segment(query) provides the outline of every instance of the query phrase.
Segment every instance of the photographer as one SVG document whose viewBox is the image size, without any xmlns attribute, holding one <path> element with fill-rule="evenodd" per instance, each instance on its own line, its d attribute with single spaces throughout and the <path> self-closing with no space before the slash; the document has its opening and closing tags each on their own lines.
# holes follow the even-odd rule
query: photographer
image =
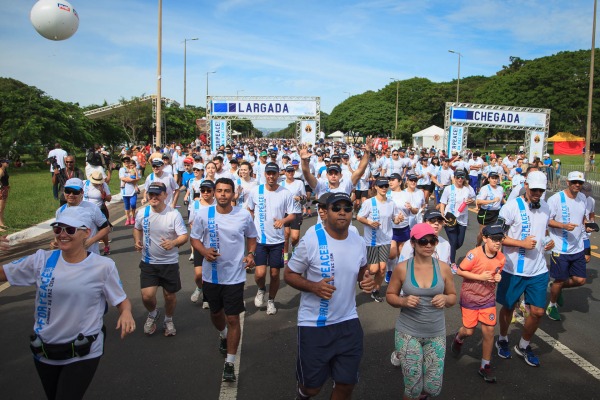
<svg viewBox="0 0 600 400">
<path fill-rule="evenodd" d="M 61 169 L 55 169 L 53 173 L 52 179 L 52 183 L 58 188 L 60 194 L 59 200 L 61 206 L 66 204 L 66 200 L 64 196 L 64 186 L 66 181 L 72 178 L 78 178 L 84 181 L 85 177 L 83 171 L 76 167 L 75 162 L 75 157 L 72 155 L 67 155 L 64 160 L 65 168 Z"/>
<path fill-rule="evenodd" d="M 86 157 L 86 163 L 85 172 L 87 179 L 90 179 L 91 175 L 94 171 L 100 171 L 105 179 L 106 184 L 110 183 L 111 173 L 111 165 L 110 154 L 104 150 L 102 146 L 98 144 L 94 144 L 94 148 L 90 149 Z"/>
<path fill-rule="evenodd" d="M 45 159 L 47 165 L 50 165 L 50 171 L 53 177 L 55 169 L 64 169 L 65 167 L 64 159 L 68 154 L 63 148 L 62 150 L 60 143 L 56 142 L 55 144 L 55 148 L 49 152 L 46 161 Z M 57 184 L 55 184 L 53 178 L 53 195 L 56 200 L 58 199 L 59 190 Z"/>
</svg>

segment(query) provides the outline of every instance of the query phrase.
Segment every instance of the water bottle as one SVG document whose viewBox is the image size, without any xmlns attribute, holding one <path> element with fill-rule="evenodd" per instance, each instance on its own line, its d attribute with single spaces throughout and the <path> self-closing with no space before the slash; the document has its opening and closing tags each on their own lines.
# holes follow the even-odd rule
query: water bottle
<svg viewBox="0 0 600 400">
<path fill-rule="evenodd" d="M 82 346 L 88 344 L 89 340 L 81 333 L 79 333 L 75 341 L 74 342 L 74 346 Z"/>
<path fill-rule="evenodd" d="M 543 240 L 543 248 L 552 240 L 549 236 L 545 236 Z M 551 254 L 552 252 L 552 250 L 549 250 L 545 251 L 545 254 Z"/>
<path fill-rule="evenodd" d="M 458 210 L 461 214 L 464 211 L 467 206 L 466 200 L 463 200 L 463 201 L 458 208 Z"/>
<path fill-rule="evenodd" d="M 30 335 L 31 345 L 32 347 L 37 348 L 41 348 L 43 345 L 43 343 L 41 339 L 37 334 L 32 334 L 34 335 Z"/>
</svg>

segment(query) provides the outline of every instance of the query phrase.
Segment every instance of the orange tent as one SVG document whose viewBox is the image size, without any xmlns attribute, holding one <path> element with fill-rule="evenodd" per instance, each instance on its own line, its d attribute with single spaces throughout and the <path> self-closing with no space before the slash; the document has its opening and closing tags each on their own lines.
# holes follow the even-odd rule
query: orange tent
<svg viewBox="0 0 600 400">
<path fill-rule="evenodd" d="M 576 136 L 571 133 L 567 132 L 560 132 L 555 135 L 547 139 L 548 142 L 554 142 L 554 155 L 579 155 L 583 154 L 583 150 L 585 146 L 585 138 L 580 137 Z"/>
</svg>

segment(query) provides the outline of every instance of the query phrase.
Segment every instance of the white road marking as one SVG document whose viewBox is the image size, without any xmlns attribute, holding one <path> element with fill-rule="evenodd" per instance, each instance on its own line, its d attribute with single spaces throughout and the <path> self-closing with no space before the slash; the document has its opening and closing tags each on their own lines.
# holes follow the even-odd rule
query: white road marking
<svg viewBox="0 0 600 400">
<path fill-rule="evenodd" d="M 240 314 L 240 325 L 241 335 L 235 362 L 235 366 L 236 382 L 222 382 L 220 390 L 219 400 L 236 400 L 237 396 L 239 376 L 239 368 L 241 360 L 241 354 L 242 344 L 244 329 L 244 322 L 245 312 Z"/>
<path fill-rule="evenodd" d="M 598 380 L 600 380 L 600 369 L 596 367 L 563 344 L 551 336 L 541 329 L 536 329 L 535 335 L 541 339 L 554 349 L 578 366 Z M 524 325 L 524 320 L 522 316 L 517 316 L 517 321 L 522 325 Z"/>
<path fill-rule="evenodd" d="M 4 291 L 5 290 L 10 287 L 10 284 L 7 282 L 6 282 L 1 285 L 0 286 L 0 292 Z"/>
</svg>

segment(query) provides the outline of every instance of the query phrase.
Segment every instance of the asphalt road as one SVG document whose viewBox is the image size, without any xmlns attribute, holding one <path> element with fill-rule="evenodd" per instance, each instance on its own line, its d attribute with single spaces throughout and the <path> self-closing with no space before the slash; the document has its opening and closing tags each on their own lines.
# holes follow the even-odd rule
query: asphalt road
<svg viewBox="0 0 600 400">
<path fill-rule="evenodd" d="M 244 318 L 242 345 L 238 355 L 239 371 L 237 384 L 222 384 L 221 379 L 223 359 L 218 350 L 218 334 L 211 324 L 208 311 L 188 300 L 194 288 L 192 264 L 188 261 L 189 244 L 181 248 L 180 261 L 183 288 L 178 295 L 178 305 L 174 318 L 178 336 L 165 338 L 160 329 L 151 337 L 146 337 L 141 329 L 147 314 L 140 299 L 138 265 L 140 257 L 134 250 L 131 229 L 120 221 L 111 235 L 111 256 L 117 264 L 124 287 L 132 303 L 138 331 L 122 340 L 114 329 L 117 317 L 117 309 L 111 309 L 104 319 L 108 330 L 104 356 L 85 398 L 92 399 L 292 399 L 295 391 L 296 319 L 300 293 L 282 283 L 277 299 L 278 313 L 274 316 L 266 316 L 265 309 L 257 310 L 252 302 L 256 291 L 253 274 L 248 274 L 245 296 L 247 308 Z M 544 318 L 532 344 L 541 361 L 541 368 L 530 367 L 518 358 L 503 361 L 494 354 L 492 362 L 498 381 L 497 385 L 484 383 L 477 373 L 481 355 L 481 335 L 479 331 L 465 343 L 461 357 L 457 359 L 447 352 L 443 389 L 439 399 L 600 399 L 600 349 L 597 332 L 600 327 L 598 261 L 600 254 L 596 254 L 588 265 L 588 281 L 586 286 L 565 291 L 565 305 L 561 310 L 563 321 L 557 322 Z M 2 349 L 0 365 L 0 399 L 30 399 L 45 398 L 32 361 L 27 342 L 32 326 L 34 292 L 32 288 L 9 287 L 0 293 L 0 345 Z M 365 351 L 361 366 L 361 380 L 354 390 L 354 399 L 402 399 L 403 388 L 401 371 L 390 364 L 389 359 L 393 348 L 394 324 L 398 311 L 384 303 L 375 303 L 367 295 L 359 294 L 357 298 L 358 311 L 365 334 Z M 17 245 L 11 253 L 0 258 L 3 263 L 47 246 L 50 234 Z M 460 309 L 456 306 L 446 310 L 447 344 L 460 324 Z M 465 244 L 458 254 L 462 256 L 475 244 L 476 224 L 474 213 L 470 213 L 470 223 Z M 518 340 L 521 324 L 512 325 L 509 335 L 512 345 Z M 119 204 L 111 210 L 112 221 L 118 221 L 124 215 Z M 328 382 L 317 399 L 329 399 L 332 382 Z M 303 231 L 317 220 L 313 217 L 303 223 Z M 598 246 L 600 240 L 596 234 L 591 245 Z M 454 278 L 458 289 L 461 278 Z"/>
</svg>

